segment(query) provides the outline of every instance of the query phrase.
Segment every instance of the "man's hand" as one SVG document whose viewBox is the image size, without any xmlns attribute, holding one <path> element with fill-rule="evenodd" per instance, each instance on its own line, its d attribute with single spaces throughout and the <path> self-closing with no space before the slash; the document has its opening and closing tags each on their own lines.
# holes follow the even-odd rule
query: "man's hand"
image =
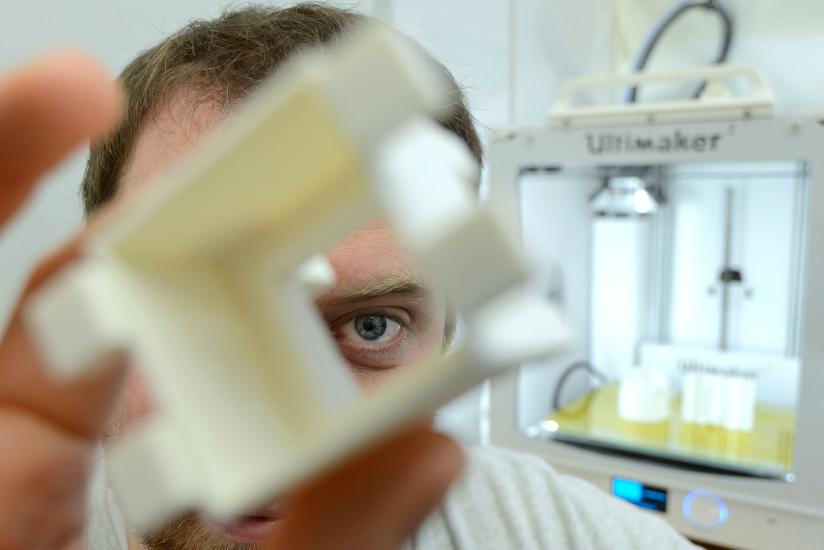
<svg viewBox="0 0 824 550">
<path fill-rule="evenodd" d="M 305 486 L 289 500 L 286 515 L 276 527 L 267 550 L 305 549 L 364 550 L 397 550 L 402 543 L 437 505 L 461 469 L 463 462 L 462 454 L 455 443 L 446 437 L 435 433 L 427 426 L 422 425 L 390 438 Z"/>
<path fill-rule="evenodd" d="M 0 346 L 0 550 L 77 549 L 84 547 L 85 491 L 97 441 L 114 402 L 124 371 L 115 365 L 68 384 L 58 384 L 48 376 L 22 324 L 19 307 Z M 306 486 L 293 497 L 288 514 L 277 527 L 268 549 L 317 548 L 373 550 L 395 548 L 437 503 L 460 470 L 462 459 L 456 444 L 422 426 L 391 438 Z M 63 54 L 46 58 L 0 80 L 0 228 L 21 207 L 39 177 L 79 144 L 104 134 L 116 121 L 120 108 L 119 93 L 97 64 L 78 54 Z M 81 236 L 42 263 L 32 278 L 25 294 L 29 294 L 74 258 Z"/>
<path fill-rule="evenodd" d="M 83 523 L 85 486 L 96 438 L 112 403 L 121 373 L 109 370 L 65 386 L 59 386 L 47 376 L 22 325 L 18 309 L 0 345 L 0 445 L 2 460 L 0 477 L 0 549 L 67 548 L 79 543 Z M 99 66 L 79 54 L 63 54 L 46 58 L 8 76 L 0 84 L 0 227 L 4 224 L 23 203 L 39 177 L 85 140 L 100 136 L 113 124 L 119 111 L 119 95 Z M 28 293 L 56 271 L 74 255 L 74 245 L 70 245 L 44 262 L 32 279 Z"/>
</svg>

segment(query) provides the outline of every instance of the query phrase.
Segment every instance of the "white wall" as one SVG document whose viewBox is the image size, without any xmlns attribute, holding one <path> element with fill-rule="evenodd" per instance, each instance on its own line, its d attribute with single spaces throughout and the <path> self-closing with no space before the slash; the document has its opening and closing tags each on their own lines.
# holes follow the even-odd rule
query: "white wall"
<svg viewBox="0 0 824 550">
<path fill-rule="evenodd" d="M 394 0 L 391 4 L 390 18 L 395 25 L 421 42 L 439 59 L 447 65 L 467 91 L 473 111 L 483 128 L 542 123 L 560 84 L 568 79 L 596 72 L 607 72 L 611 64 L 610 46 L 611 0 L 434 0 Z"/>
</svg>

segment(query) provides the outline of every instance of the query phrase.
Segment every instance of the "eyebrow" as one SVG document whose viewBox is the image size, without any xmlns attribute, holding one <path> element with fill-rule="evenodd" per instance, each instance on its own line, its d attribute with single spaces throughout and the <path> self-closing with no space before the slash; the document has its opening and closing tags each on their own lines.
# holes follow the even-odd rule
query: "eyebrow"
<svg viewBox="0 0 824 550">
<path fill-rule="evenodd" d="M 432 293 L 429 285 L 414 275 L 405 273 L 401 274 L 394 274 L 384 278 L 370 282 L 360 287 L 349 289 L 344 289 L 339 292 L 333 291 L 329 296 L 321 296 L 318 301 L 321 305 L 331 306 L 352 304 L 390 295 L 409 295 L 417 297 L 422 297 Z"/>
</svg>

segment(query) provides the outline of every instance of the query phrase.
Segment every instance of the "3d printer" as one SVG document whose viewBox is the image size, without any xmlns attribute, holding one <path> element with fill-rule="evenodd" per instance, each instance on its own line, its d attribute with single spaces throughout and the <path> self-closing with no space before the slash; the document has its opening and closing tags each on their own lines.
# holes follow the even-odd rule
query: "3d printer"
<svg viewBox="0 0 824 550">
<path fill-rule="evenodd" d="M 537 453 L 562 470 L 572 472 L 637 505 L 664 515 L 679 531 L 700 540 L 750 549 L 821 548 L 824 525 L 824 429 L 817 420 L 824 415 L 824 342 L 817 332 L 824 316 L 824 264 L 815 237 L 824 233 L 824 174 L 824 126 L 812 116 L 774 116 L 771 95 L 756 71 L 743 67 L 720 66 L 674 74 L 641 74 L 574 81 L 563 89 L 548 126 L 500 131 L 490 146 L 490 203 L 504 212 L 543 275 L 526 289 L 560 305 L 576 335 L 566 356 L 522 365 L 516 373 L 493 382 L 486 423 L 491 443 Z M 706 81 L 701 98 L 679 101 L 593 106 L 574 103 L 583 90 L 675 80 Z"/>
</svg>

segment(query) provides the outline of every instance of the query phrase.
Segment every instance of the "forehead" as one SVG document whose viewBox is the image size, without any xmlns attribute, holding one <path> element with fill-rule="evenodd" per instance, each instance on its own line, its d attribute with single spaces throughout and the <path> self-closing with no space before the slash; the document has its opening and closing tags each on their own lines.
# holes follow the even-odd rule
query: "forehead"
<svg viewBox="0 0 824 550">
<path fill-rule="evenodd" d="M 150 118 L 138 134 L 129 163 L 125 167 L 121 182 L 121 193 L 130 194 L 152 183 L 156 176 L 169 169 L 186 156 L 222 124 L 229 114 L 224 106 L 212 101 L 199 101 L 195 93 L 184 91 L 171 96 L 164 107 Z M 355 232 L 327 253 L 339 280 L 333 292 L 340 293 L 372 285 L 384 279 L 402 274 L 410 278 L 415 277 L 408 257 L 395 236 L 387 220 L 376 220 Z"/>
<path fill-rule="evenodd" d="M 155 112 L 149 115 L 140 130 L 121 178 L 120 191 L 127 194 L 136 191 L 152 181 L 158 175 L 176 164 L 226 120 L 228 113 L 226 107 L 213 101 L 203 101 L 195 90 L 182 90 L 172 94 L 164 104 Z"/>
<path fill-rule="evenodd" d="M 425 286 L 421 276 L 415 272 L 407 254 L 400 244 L 388 222 L 384 220 L 376 220 L 356 232 L 326 253 L 337 275 L 337 284 L 322 299 L 334 299 L 335 297 L 351 295 L 362 289 L 379 285 L 386 280 L 414 282 L 421 287 Z"/>
</svg>

